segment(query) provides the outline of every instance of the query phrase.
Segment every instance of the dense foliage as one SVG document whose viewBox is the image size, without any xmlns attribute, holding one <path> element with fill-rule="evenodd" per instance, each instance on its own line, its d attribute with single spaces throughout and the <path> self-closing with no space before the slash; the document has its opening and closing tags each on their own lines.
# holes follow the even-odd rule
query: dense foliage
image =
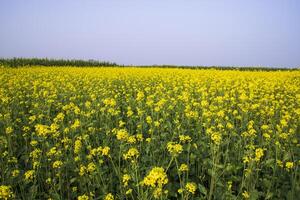
<svg viewBox="0 0 300 200">
<path fill-rule="evenodd" d="M 100 61 L 94 60 L 73 60 L 59 59 L 37 58 L 0 58 L 0 66 L 17 68 L 16 67 L 44 66 L 71 67 L 103 67 L 108 66 L 113 67 L 111 66 L 118 67 L 128 67 L 151 68 L 171 68 L 194 69 L 209 69 L 228 70 L 251 71 L 295 71 L 300 70 L 300 68 L 276 68 L 257 66 L 259 67 L 250 67 L 218 66 L 187 66 L 177 65 L 179 66 L 173 65 L 152 65 L 132 66 L 120 65 L 113 62 Z"/>
<path fill-rule="evenodd" d="M 109 62 L 92 60 L 77 60 L 57 59 L 37 58 L 14 58 L 8 59 L 0 58 L 0 66 L 13 67 L 35 66 L 74 66 L 79 67 L 88 66 L 92 67 L 109 66 L 115 66 L 118 64 Z"/>
<path fill-rule="evenodd" d="M 75 68 L 29 67 L 13 69 L 0 68 L 0 199 L 77 199 L 81 200 L 96 199 L 224 199 L 298 199 L 300 190 L 300 71 L 255 72 L 146 68 Z"/>
</svg>

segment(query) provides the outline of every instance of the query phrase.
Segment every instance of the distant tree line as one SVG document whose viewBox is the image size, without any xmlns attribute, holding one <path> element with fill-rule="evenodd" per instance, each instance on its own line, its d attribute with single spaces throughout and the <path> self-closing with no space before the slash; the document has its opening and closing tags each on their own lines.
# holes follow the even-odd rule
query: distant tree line
<svg viewBox="0 0 300 200">
<path fill-rule="evenodd" d="M 70 60 L 66 59 L 58 59 L 38 58 L 0 58 L 0 66 L 8 67 L 12 67 L 17 68 L 15 67 L 36 66 L 63 66 L 86 67 L 84 66 L 93 67 L 124 67 L 153 68 L 172 68 L 195 69 L 209 69 L 228 70 L 251 71 L 268 71 L 291 70 L 300 70 L 300 68 L 281 68 L 259 67 L 249 67 L 217 66 L 187 66 L 165 65 L 145 65 L 139 66 L 129 65 L 119 65 L 113 62 L 102 61 L 92 60 L 84 60 L 74 59 Z"/>
<path fill-rule="evenodd" d="M 74 66 L 78 67 L 85 66 L 97 67 L 102 66 L 117 66 L 117 64 L 115 63 L 103 61 L 91 60 L 79 60 L 75 59 L 70 60 L 66 59 L 58 59 L 38 58 L 0 58 L 0 66 L 13 67 L 35 66 Z"/>
<path fill-rule="evenodd" d="M 286 70 L 291 71 L 300 70 L 300 68 L 299 67 L 291 68 L 286 68 L 280 67 L 282 68 L 272 67 L 260 67 L 262 66 L 252 67 L 234 66 L 186 66 L 180 65 L 182 66 L 170 65 L 152 65 L 146 66 L 132 66 L 135 67 L 139 67 L 150 68 L 148 67 L 157 68 L 173 68 L 192 69 L 208 69 L 225 70 L 229 70 L 248 71 L 288 71 Z"/>
</svg>

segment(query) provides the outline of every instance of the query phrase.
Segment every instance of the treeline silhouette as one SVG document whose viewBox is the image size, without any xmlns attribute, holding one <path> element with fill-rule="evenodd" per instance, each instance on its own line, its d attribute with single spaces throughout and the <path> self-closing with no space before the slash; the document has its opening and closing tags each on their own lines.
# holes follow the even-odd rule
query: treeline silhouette
<svg viewBox="0 0 300 200">
<path fill-rule="evenodd" d="M 171 65 L 120 65 L 113 62 L 102 61 L 92 60 L 84 60 L 74 59 L 70 60 L 66 59 L 59 59 L 37 58 L 0 58 L 0 66 L 16 68 L 18 67 L 35 66 L 54 66 L 85 67 L 124 67 L 153 68 L 171 68 L 194 69 L 207 69 L 228 70 L 251 71 L 265 71 L 294 70 L 299 70 L 299 68 L 283 68 L 257 67 L 244 67 L 222 66 L 187 66 L 179 65 L 181 66 Z"/>
<path fill-rule="evenodd" d="M 92 67 L 107 66 L 117 66 L 117 64 L 115 63 L 105 61 L 89 60 L 79 60 L 75 59 L 70 60 L 66 59 L 58 59 L 38 58 L 0 58 L 0 66 L 14 67 L 35 66 L 74 66 L 79 67 L 88 66 Z"/>
</svg>

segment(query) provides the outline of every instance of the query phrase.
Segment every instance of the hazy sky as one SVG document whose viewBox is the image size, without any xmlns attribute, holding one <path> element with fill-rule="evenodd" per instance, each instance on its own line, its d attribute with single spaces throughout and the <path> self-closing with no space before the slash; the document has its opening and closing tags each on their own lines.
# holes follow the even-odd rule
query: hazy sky
<svg viewBox="0 0 300 200">
<path fill-rule="evenodd" d="M 0 0 L 0 57 L 34 57 L 92 59 L 112 61 L 122 64 L 165 64 L 188 65 L 218 65 L 290 67 L 300 66 L 300 0 L 118 0 Z"/>
</svg>

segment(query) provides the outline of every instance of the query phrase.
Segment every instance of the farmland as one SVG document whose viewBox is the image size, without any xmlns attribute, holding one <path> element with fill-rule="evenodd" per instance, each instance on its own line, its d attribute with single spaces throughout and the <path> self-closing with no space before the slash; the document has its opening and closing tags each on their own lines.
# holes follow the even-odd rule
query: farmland
<svg viewBox="0 0 300 200">
<path fill-rule="evenodd" d="M 77 199 L 81 200 L 96 199 L 209 199 L 296 199 L 300 191 L 300 71 L 248 71 L 205 69 L 122 68 L 116 67 L 91 68 L 87 67 L 32 67 L 8 68 L 2 67 L 0 71 L 0 199 Z"/>
</svg>

